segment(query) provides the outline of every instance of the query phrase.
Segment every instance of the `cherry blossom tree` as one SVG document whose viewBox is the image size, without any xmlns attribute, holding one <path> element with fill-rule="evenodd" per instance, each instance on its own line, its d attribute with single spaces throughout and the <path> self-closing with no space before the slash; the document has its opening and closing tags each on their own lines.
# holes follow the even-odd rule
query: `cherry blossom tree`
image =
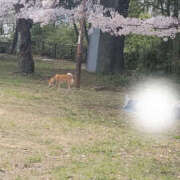
<svg viewBox="0 0 180 180">
<path fill-rule="evenodd" d="M 106 17 L 102 14 L 96 13 L 91 13 L 91 14 L 88 19 L 88 22 L 92 23 L 93 28 L 100 28 L 103 32 L 107 32 L 113 35 L 119 36 L 123 35 L 134 34 L 163 37 L 169 37 L 174 38 L 176 34 L 180 32 L 180 19 L 173 17 L 158 16 L 147 19 L 129 18 L 125 18 L 118 13 L 112 10 L 110 11 L 111 15 L 110 17 Z"/>
<path fill-rule="evenodd" d="M 43 0 L 0 0 L 0 21 L 4 23 L 16 23 L 16 36 L 13 45 L 14 48 L 16 46 L 14 45 L 18 40 L 17 47 L 19 58 L 19 71 L 23 73 L 33 73 L 34 71 L 34 63 L 31 50 L 31 35 L 30 30 L 33 24 L 36 23 L 41 23 L 42 25 L 47 24 L 51 21 L 56 21 L 58 17 L 62 16 L 67 15 L 69 14 L 67 9 L 61 8 L 56 8 L 56 1 Z"/>
</svg>

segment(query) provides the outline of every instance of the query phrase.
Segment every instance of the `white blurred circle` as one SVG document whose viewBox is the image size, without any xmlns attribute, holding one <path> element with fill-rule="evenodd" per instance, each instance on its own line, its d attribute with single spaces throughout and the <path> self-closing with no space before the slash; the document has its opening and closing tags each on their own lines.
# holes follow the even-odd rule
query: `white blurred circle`
<svg viewBox="0 0 180 180">
<path fill-rule="evenodd" d="M 175 104 L 175 98 L 174 93 L 164 87 L 165 86 L 160 87 L 156 86 L 151 86 L 151 87 L 144 89 L 142 92 L 138 93 L 138 101 L 136 109 L 137 109 L 137 117 L 136 124 L 140 129 L 145 131 L 148 132 L 161 132 L 168 129 L 169 128 L 174 124 L 175 118 L 174 110 Z"/>
</svg>

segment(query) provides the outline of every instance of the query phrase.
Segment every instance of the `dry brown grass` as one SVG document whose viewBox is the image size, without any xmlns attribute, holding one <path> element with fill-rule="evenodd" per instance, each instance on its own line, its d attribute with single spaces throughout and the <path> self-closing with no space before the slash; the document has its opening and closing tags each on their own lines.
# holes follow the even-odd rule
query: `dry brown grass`
<svg viewBox="0 0 180 180">
<path fill-rule="evenodd" d="M 22 76 L 11 72 L 15 71 L 16 63 L 10 56 L 4 60 L 1 56 L 0 61 L 1 68 L 0 75 L 0 173 L 0 179 L 7 180 L 57 180 L 114 180 L 118 179 L 127 180 L 133 179 L 142 180 L 176 180 L 180 179 L 180 150 L 179 129 L 173 132 L 158 136 L 146 135 L 138 133 L 130 124 L 130 116 L 119 109 L 122 105 L 124 93 L 121 88 L 111 90 L 95 91 L 94 87 L 104 82 L 102 79 L 83 71 L 82 76 L 82 87 L 79 91 L 75 89 L 69 90 L 65 88 L 58 90 L 54 88 L 48 88 L 47 78 L 56 73 L 73 72 L 74 65 L 72 62 L 60 61 L 47 62 L 37 61 L 36 74 L 29 76 Z"/>
</svg>

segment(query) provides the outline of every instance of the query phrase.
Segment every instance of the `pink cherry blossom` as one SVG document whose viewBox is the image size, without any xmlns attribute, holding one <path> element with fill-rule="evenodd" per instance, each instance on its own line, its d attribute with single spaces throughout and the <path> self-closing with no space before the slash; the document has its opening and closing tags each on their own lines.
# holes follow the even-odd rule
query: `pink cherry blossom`
<svg viewBox="0 0 180 180">
<path fill-rule="evenodd" d="M 103 32 L 107 32 L 111 34 L 116 36 L 132 34 L 137 34 L 151 36 L 165 37 L 169 37 L 174 38 L 177 33 L 180 32 L 180 20 L 176 18 L 172 17 L 167 17 L 161 16 L 153 17 L 148 19 L 128 18 L 130 17 L 125 18 L 118 13 L 112 9 L 107 9 L 100 5 L 98 0 L 96 4 L 93 3 L 92 0 L 86 0 L 86 14 L 83 13 L 85 17 L 87 22 L 92 24 L 92 28 L 98 28 Z M 78 22 L 81 18 L 82 14 L 82 6 L 81 4 L 73 9 L 69 10 L 62 7 L 57 6 L 58 0 L 28 0 L 28 4 L 26 0 L 0 0 L 0 21 L 15 23 L 16 19 L 21 18 L 32 19 L 34 23 L 41 23 L 42 25 L 57 21 L 61 17 L 66 18 L 70 24 L 75 21 Z M 16 4 L 20 4 L 23 5 L 19 12 L 16 12 L 15 7 Z M 104 14 L 109 11 L 112 17 L 106 17 Z M 93 33 L 92 29 L 89 33 Z"/>
</svg>

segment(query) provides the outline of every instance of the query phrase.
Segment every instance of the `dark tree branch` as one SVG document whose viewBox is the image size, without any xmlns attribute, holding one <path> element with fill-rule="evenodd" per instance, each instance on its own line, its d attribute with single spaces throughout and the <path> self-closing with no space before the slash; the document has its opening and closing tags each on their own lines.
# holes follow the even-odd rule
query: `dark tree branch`
<svg viewBox="0 0 180 180">
<path fill-rule="evenodd" d="M 85 37 L 88 43 L 89 43 L 89 39 L 88 35 L 87 24 L 85 20 L 84 21 L 84 27 Z"/>
<path fill-rule="evenodd" d="M 73 25 L 76 36 L 76 42 L 78 40 L 79 32 L 76 24 L 74 20 L 73 22 Z"/>
</svg>

